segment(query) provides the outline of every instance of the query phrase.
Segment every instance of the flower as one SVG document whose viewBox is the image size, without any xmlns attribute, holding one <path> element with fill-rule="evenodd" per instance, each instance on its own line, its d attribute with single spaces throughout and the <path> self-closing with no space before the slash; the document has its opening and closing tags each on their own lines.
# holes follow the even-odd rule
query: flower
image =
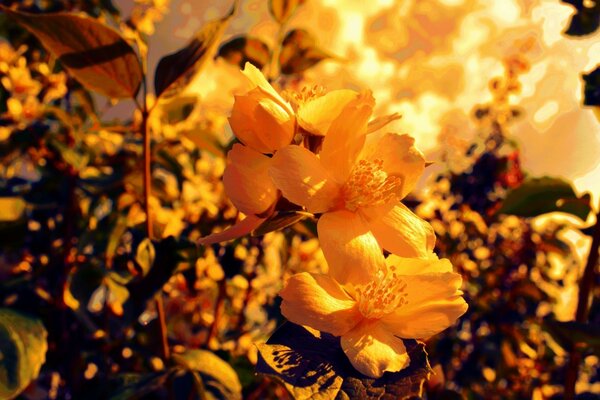
<svg viewBox="0 0 600 400">
<path fill-rule="evenodd" d="M 379 251 L 381 247 L 397 255 L 411 257 L 426 257 L 432 252 L 435 242 L 434 231 L 428 223 L 417 216 L 400 202 L 413 188 L 424 171 L 425 163 L 423 155 L 414 146 L 414 139 L 407 135 L 389 133 L 367 144 L 368 123 L 374 102 L 370 93 L 364 92 L 350 102 L 333 122 L 324 139 L 321 152 L 318 156 L 304 147 L 292 145 L 282 148 L 273 156 L 269 172 L 275 185 L 289 201 L 303 206 L 311 213 L 323 213 L 318 222 L 318 234 L 326 258 L 334 267 L 330 272 L 340 283 L 348 278 L 344 269 L 346 264 L 368 262 L 369 254 Z"/>
<path fill-rule="evenodd" d="M 246 63 L 243 73 L 248 79 L 251 88 L 243 95 L 236 95 L 231 115 L 229 119 L 230 125 L 235 136 L 244 144 L 261 153 L 269 154 L 273 153 L 282 147 L 291 143 L 295 133 L 295 118 L 293 110 L 290 104 L 282 98 L 268 82 L 260 71 L 250 63 Z"/>
<path fill-rule="evenodd" d="M 391 254 L 385 261 L 382 254 L 377 253 L 379 257 L 374 257 L 366 275 L 360 266 L 346 265 L 349 274 L 359 278 L 352 283 L 342 284 L 332 276 L 303 272 L 290 277 L 280 295 L 283 299 L 281 310 L 284 316 L 292 322 L 303 325 L 341 337 L 342 349 L 354 367 L 364 375 L 374 378 L 380 377 L 385 371 L 396 372 L 408 366 L 410 359 L 402 340 L 426 338 L 445 330 L 469 308 L 462 297 L 460 274 L 452 272 L 452 264 L 446 259 L 439 260 L 433 253 L 427 258 L 402 258 Z"/>
</svg>

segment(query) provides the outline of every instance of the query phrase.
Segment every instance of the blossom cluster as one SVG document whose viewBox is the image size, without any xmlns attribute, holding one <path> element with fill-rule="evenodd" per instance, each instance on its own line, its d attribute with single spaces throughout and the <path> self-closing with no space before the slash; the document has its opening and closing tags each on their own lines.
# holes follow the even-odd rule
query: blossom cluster
<svg viewBox="0 0 600 400">
<path fill-rule="evenodd" d="M 341 337 L 342 348 L 353 366 L 364 375 L 377 378 L 387 371 L 396 372 L 408 366 L 411 360 L 401 339 L 425 339 L 444 330 L 466 311 L 467 305 L 462 296 L 460 275 L 453 272 L 451 262 L 434 254 L 435 234 L 431 226 L 400 202 L 415 186 L 426 166 L 423 154 L 415 147 L 413 138 L 403 134 L 377 132 L 399 116 L 393 115 L 372 119 L 375 99 L 369 91 L 306 89 L 298 93 L 278 93 L 257 68 L 248 63 L 243 72 L 248 82 L 247 92 L 236 97 L 229 123 L 238 141 L 229 152 L 223 178 L 225 191 L 233 203 L 246 217 L 230 229 L 201 238 L 200 243 L 209 244 L 232 239 L 250 233 L 284 207 L 293 206 L 316 216 L 318 236 L 329 270 L 324 274 L 303 272 L 290 276 L 280 293 L 282 313 L 289 321 Z"/>
</svg>

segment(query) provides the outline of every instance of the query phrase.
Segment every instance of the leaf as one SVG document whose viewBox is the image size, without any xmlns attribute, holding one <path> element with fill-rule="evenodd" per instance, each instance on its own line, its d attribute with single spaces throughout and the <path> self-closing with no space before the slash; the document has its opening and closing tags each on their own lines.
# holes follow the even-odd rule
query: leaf
<svg viewBox="0 0 600 400">
<path fill-rule="evenodd" d="M 259 39 L 251 37 L 241 36 L 233 39 L 227 42 L 220 47 L 217 56 L 223 58 L 231 64 L 236 65 L 243 69 L 246 62 L 249 62 L 261 70 L 270 60 L 270 49 L 264 42 Z"/>
<path fill-rule="evenodd" d="M 13 398 L 25 389 L 32 380 L 36 379 L 44 362 L 47 349 L 47 332 L 40 320 L 25 315 L 10 309 L 2 308 L 0 314 L 0 398 L 5 399 Z"/>
<path fill-rule="evenodd" d="M 600 0 L 560 0 L 564 3 L 574 6 L 576 10 L 571 19 L 568 27 L 564 34 L 574 36 L 582 36 L 594 33 L 600 25 Z"/>
<path fill-rule="evenodd" d="M 427 380 L 431 371 L 423 345 L 411 340 L 404 340 L 411 359 L 410 367 L 396 373 L 386 372 L 381 378 L 375 379 L 366 377 L 354 369 L 341 348 L 339 338 L 326 333 L 309 330 L 301 326 L 286 322 L 277 330 L 265 344 L 258 344 L 259 356 L 257 367 L 257 372 L 273 376 L 282 382 L 295 399 L 391 399 L 402 399 L 421 395 L 423 383 Z"/>
<path fill-rule="evenodd" d="M 137 247 L 135 260 L 141 268 L 143 276 L 146 276 L 152 267 L 156 256 L 156 252 L 151 240 L 149 238 L 145 238 Z"/>
<path fill-rule="evenodd" d="M 16 197 L 0 197 L 0 222 L 13 222 L 18 220 L 23 214 L 25 210 L 26 206 L 26 202 L 22 198 Z"/>
<path fill-rule="evenodd" d="M 131 98 L 135 97 L 142 81 L 142 70 L 137 56 L 133 49 L 121 36 L 117 31 L 87 16 L 69 13 L 32 14 L 15 11 L 0 5 L 0 9 L 35 36 L 47 50 L 51 52 L 73 76 L 87 88 L 95 91 L 111 98 Z"/>
<path fill-rule="evenodd" d="M 189 349 L 181 354 L 174 354 L 172 357 L 175 362 L 188 370 L 198 372 L 202 380 L 205 390 L 211 394 L 213 398 L 227 400 L 242 399 L 242 387 L 238 377 L 234 369 L 226 362 L 213 353 L 209 351 L 197 349 Z"/>
<path fill-rule="evenodd" d="M 194 95 L 192 96 L 177 96 L 170 101 L 164 104 L 161 104 L 161 108 L 166 118 L 166 122 L 171 126 L 186 120 L 194 110 L 198 103 L 199 97 Z"/>
<path fill-rule="evenodd" d="M 219 140 L 215 132 L 207 126 L 201 125 L 192 130 L 184 129 L 179 133 L 192 142 L 201 150 L 205 150 L 217 156 L 224 156 L 226 152 L 223 146 Z"/>
<path fill-rule="evenodd" d="M 543 327 L 556 341 L 561 347 L 570 352 L 577 346 L 583 344 L 586 348 L 590 348 L 596 355 L 600 356 L 600 326 L 573 321 L 564 322 L 547 319 L 543 321 Z"/>
<path fill-rule="evenodd" d="M 88 264 L 86 265 L 80 265 L 70 273 L 67 278 L 67 283 L 65 287 L 65 293 L 64 297 L 66 305 L 75 310 L 79 309 L 83 304 L 84 309 L 88 304 L 92 295 L 102 284 L 106 272 L 98 266 Z"/>
<path fill-rule="evenodd" d="M 578 199 L 570 183 L 558 178 L 547 177 L 537 178 L 529 179 L 513 190 L 509 191 L 498 213 L 509 214 L 527 217 L 532 217 L 551 212 L 557 211 L 571 214 L 585 221 L 588 215 L 591 211 L 589 193 L 579 198 Z"/>
<path fill-rule="evenodd" d="M 315 46 L 316 42 L 312 35 L 305 30 L 301 29 L 294 29 L 287 34 L 283 41 L 279 60 L 282 74 L 294 74 L 302 72 L 323 60 L 335 57 Z"/>
<path fill-rule="evenodd" d="M 285 23 L 291 17 L 297 8 L 299 6 L 303 4 L 306 0 L 269 0 L 269 10 L 275 20 L 281 24 Z"/>
<path fill-rule="evenodd" d="M 210 22 L 200 29 L 186 46 L 180 50 L 164 57 L 159 61 L 155 73 L 154 83 L 156 96 L 165 98 L 173 96 L 178 93 L 190 82 L 193 77 L 200 69 L 206 60 L 210 58 L 236 9 L 237 1 L 229 12 L 225 17 Z"/>
<path fill-rule="evenodd" d="M 584 92 L 584 100 L 583 104 L 587 106 L 600 106 L 600 64 L 596 69 L 588 74 L 585 74 L 582 76 L 585 83 Z"/>
<path fill-rule="evenodd" d="M 312 214 L 307 212 L 297 211 L 285 212 L 279 212 L 275 214 L 271 217 L 265 221 L 250 234 L 253 236 L 261 236 L 267 233 L 274 231 L 280 230 L 292 225 L 302 220 L 312 216 Z"/>
</svg>

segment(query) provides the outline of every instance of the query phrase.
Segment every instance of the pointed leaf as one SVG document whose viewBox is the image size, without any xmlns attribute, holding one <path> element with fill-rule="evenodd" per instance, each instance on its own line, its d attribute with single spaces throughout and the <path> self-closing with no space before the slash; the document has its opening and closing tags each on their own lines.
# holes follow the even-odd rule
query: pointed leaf
<svg viewBox="0 0 600 400">
<path fill-rule="evenodd" d="M 295 399 L 367 399 L 403 399 L 421 395 L 423 383 L 427 380 L 431 371 L 423 345 L 411 340 L 404 341 L 411 359 L 409 367 L 397 373 L 385 373 L 381 378 L 375 379 L 365 377 L 354 369 L 341 348 L 339 339 L 329 334 L 307 329 L 301 326 L 286 322 L 277 330 L 265 344 L 258 344 L 259 356 L 257 367 L 257 372 L 270 375 L 281 381 Z"/>
<path fill-rule="evenodd" d="M 513 190 L 509 191 L 498 213 L 509 214 L 527 217 L 532 217 L 551 212 L 563 212 L 571 214 L 585 221 L 588 215 L 591 211 L 589 193 L 579 198 L 576 195 L 570 183 L 558 178 L 547 177 L 537 178 L 529 179 Z"/>
<path fill-rule="evenodd" d="M 252 236 L 261 236 L 267 233 L 274 231 L 280 230 L 290 226 L 300 221 L 312 216 L 312 214 L 310 213 L 299 211 L 294 211 L 290 212 L 279 212 L 275 214 L 271 217 L 265 221 L 257 228 L 252 232 Z"/>
<path fill-rule="evenodd" d="M 329 58 L 333 58 L 333 56 L 317 47 L 316 42 L 312 35 L 305 30 L 301 29 L 296 29 L 289 32 L 283 40 L 282 47 L 279 60 L 282 74 L 293 74 L 302 72 L 323 60 Z"/>
<path fill-rule="evenodd" d="M 210 22 L 200 29 L 186 46 L 180 50 L 164 57 L 160 60 L 156 68 L 154 81 L 155 87 L 155 92 L 157 97 L 170 97 L 178 93 L 190 82 L 192 78 L 200 69 L 206 60 L 211 57 L 233 14 L 236 8 L 235 5 L 225 17 Z"/>
<path fill-rule="evenodd" d="M 249 62 L 261 70 L 270 60 L 270 51 L 268 46 L 261 40 L 253 37 L 239 36 L 227 42 L 221 46 L 218 52 L 218 56 L 223 58 L 230 63 L 238 66 L 243 69 L 246 62 Z"/>
<path fill-rule="evenodd" d="M 152 267 L 155 259 L 156 254 L 154 246 L 149 238 L 145 238 L 137 247 L 135 260 L 140 267 L 141 267 L 143 276 L 146 276 Z"/>
<path fill-rule="evenodd" d="M 37 378 L 41 367 L 44 363 L 47 349 L 47 332 L 40 320 L 3 307 L 0 311 L 0 399 L 10 399 L 16 396 L 28 386 L 31 381 Z"/>
<path fill-rule="evenodd" d="M 73 76 L 87 88 L 112 98 L 132 98 L 136 95 L 142 80 L 142 70 L 137 56 L 133 49 L 121 36 L 117 31 L 88 16 L 66 13 L 33 14 L 11 10 L 0 5 L 1 10 L 37 37 L 45 48 L 52 53 Z"/>
</svg>

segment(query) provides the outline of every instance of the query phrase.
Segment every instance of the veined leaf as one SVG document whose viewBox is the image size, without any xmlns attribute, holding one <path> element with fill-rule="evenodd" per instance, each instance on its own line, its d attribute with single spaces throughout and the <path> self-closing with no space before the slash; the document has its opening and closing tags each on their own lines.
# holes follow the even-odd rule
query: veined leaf
<svg viewBox="0 0 600 400">
<path fill-rule="evenodd" d="M 10 399 L 15 397 L 28 386 L 31 381 L 37 378 L 41 367 L 44 363 L 47 349 L 47 331 L 39 320 L 10 309 L 2 308 L 0 314 L 0 399 Z"/>
<path fill-rule="evenodd" d="M 547 177 L 528 179 L 522 184 L 508 193 L 498 213 L 511 214 L 526 217 L 532 217 L 551 212 L 563 212 L 571 214 L 585 221 L 588 215 L 591 211 L 589 195 L 585 195 L 579 198 L 576 195 L 570 183 L 558 178 Z"/>
<path fill-rule="evenodd" d="M 246 62 L 249 62 L 261 70 L 270 60 L 270 51 L 268 46 L 262 41 L 256 38 L 244 36 L 239 36 L 227 42 L 220 47 L 218 52 L 218 56 L 223 58 L 230 63 L 243 68 Z"/>
<path fill-rule="evenodd" d="M 281 24 L 285 23 L 294 13 L 298 6 L 302 5 L 306 0 L 269 0 L 269 10 L 274 18 Z"/>
<path fill-rule="evenodd" d="M 200 29 L 186 46 L 180 50 L 164 57 L 160 60 L 156 68 L 154 81 L 156 96 L 166 98 L 177 94 L 190 82 L 193 77 L 200 69 L 206 60 L 211 57 L 218 43 L 235 11 L 237 3 L 236 2 L 229 13 L 224 17 L 210 22 Z"/>
<path fill-rule="evenodd" d="M 32 14 L 12 10 L 0 5 L 1 10 L 38 38 L 44 47 L 52 53 L 72 75 L 87 88 L 111 98 L 132 98 L 136 96 L 142 80 L 142 72 L 139 60 L 133 49 L 121 36 L 117 31 L 88 16 L 69 13 Z"/>
</svg>

